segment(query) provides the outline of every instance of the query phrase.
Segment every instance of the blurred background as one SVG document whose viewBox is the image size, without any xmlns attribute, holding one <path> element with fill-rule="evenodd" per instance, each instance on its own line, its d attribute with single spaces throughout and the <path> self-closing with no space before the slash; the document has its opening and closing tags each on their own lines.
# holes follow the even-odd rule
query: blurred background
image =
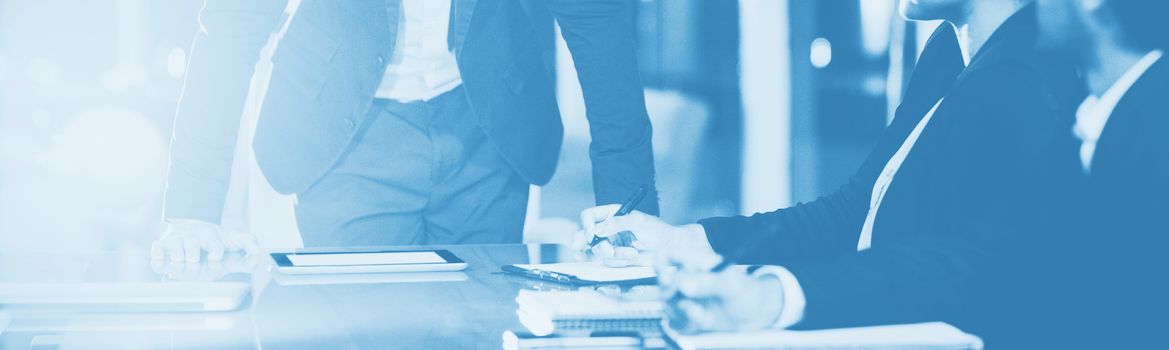
<svg viewBox="0 0 1169 350">
<path fill-rule="evenodd" d="M 768 211 L 823 195 L 845 182 L 880 135 L 899 99 L 904 78 L 911 72 L 917 51 L 936 23 L 908 24 L 897 15 L 895 0 L 636 0 L 642 78 L 655 134 L 656 163 L 664 219 L 683 224 L 703 217 Z M 73 250 L 146 249 L 159 232 L 170 128 L 202 0 L 0 0 L 0 246 L 40 250 Z M 571 60 L 551 21 L 541 28 L 557 46 L 558 91 L 567 137 L 557 173 L 550 184 L 532 193 L 527 239 L 542 240 L 571 228 L 582 208 L 593 205 L 587 124 Z M 269 249 L 297 246 L 299 240 L 290 219 L 290 199 L 276 195 L 255 178 L 246 143 L 241 143 L 227 225 L 255 232 Z M 255 84 L 264 85 L 263 62 Z"/>
</svg>

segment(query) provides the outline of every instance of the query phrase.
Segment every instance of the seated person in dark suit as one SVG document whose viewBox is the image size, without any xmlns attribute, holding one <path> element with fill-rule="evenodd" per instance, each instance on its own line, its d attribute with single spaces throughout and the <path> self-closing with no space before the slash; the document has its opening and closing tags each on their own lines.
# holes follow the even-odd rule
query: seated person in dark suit
<svg viewBox="0 0 1169 350">
<path fill-rule="evenodd" d="M 977 329 L 965 319 L 965 293 L 977 279 L 977 263 L 994 257 L 997 244 L 1007 244 L 1030 213 L 1013 199 L 1030 195 L 1027 183 L 1048 140 L 1061 131 L 1060 116 L 1073 107 L 1075 95 L 1063 91 L 1075 78 L 1074 71 L 1043 61 L 1034 48 L 1037 35 L 1035 7 L 1028 1 L 1002 0 L 943 1 L 903 1 L 903 14 L 914 20 L 944 19 L 948 22 L 931 39 L 909 83 L 905 97 L 885 135 L 849 183 L 832 194 L 809 203 L 748 217 L 712 218 L 677 228 L 644 214 L 608 218 L 614 207 L 598 207 L 581 214 L 587 228 L 578 241 L 630 231 L 637 237 L 633 247 L 682 265 L 677 274 L 663 268 L 662 279 L 690 297 L 671 307 L 690 322 L 678 325 L 690 330 L 737 330 L 778 327 L 820 328 L 944 320 L 965 329 Z M 741 264 L 768 265 L 758 269 L 729 269 L 720 273 L 706 272 L 720 260 L 711 253 Z"/>
<path fill-rule="evenodd" d="M 1165 346 L 1164 333 L 1169 327 L 1169 278 L 1167 274 L 1169 238 L 1169 112 L 1169 62 L 1162 56 L 1169 45 L 1169 4 L 1158 1 L 1118 0 L 1041 0 L 1041 33 L 1046 44 L 1079 66 L 1088 94 L 1074 113 L 1072 121 L 1049 154 L 1051 180 L 1045 184 L 1050 211 L 1011 259 L 1004 259 L 998 274 L 1011 278 L 999 284 L 1010 286 L 1013 295 L 1000 297 L 1000 313 L 1013 316 L 999 318 L 1005 345 L 1022 348 L 1152 348 Z"/>
</svg>

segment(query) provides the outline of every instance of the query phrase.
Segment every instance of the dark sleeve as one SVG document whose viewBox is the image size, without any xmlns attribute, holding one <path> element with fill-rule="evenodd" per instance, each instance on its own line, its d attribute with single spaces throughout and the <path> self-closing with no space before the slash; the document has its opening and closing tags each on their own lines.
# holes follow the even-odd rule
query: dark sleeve
<svg viewBox="0 0 1169 350">
<path fill-rule="evenodd" d="M 176 113 L 170 151 L 170 160 L 164 204 L 164 217 L 170 219 L 192 219 L 215 223 L 219 222 L 227 190 L 240 121 L 259 53 L 280 21 L 287 0 L 206 0 L 199 14 L 200 29 L 193 42 L 182 92 Z"/>
<path fill-rule="evenodd" d="M 992 262 L 1001 246 L 1011 244 L 1014 235 L 1023 234 L 1021 224 L 1031 211 L 1019 204 L 1031 195 L 1030 176 L 1046 144 L 1043 136 L 1051 133 L 1056 121 L 1056 112 L 1038 76 L 1022 65 L 1005 65 L 971 73 L 963 88 L 953 93 L 933 120 L 943 122 L 932 130 L 932 143 L 918 146 L 938 147 L 934 163 L 927 166 L 931 175 L 938 177 L 940 194 L 928 204 L 938 208 L 936 217 L 924 221 L 932 223 L 926 232 L 913 235 L 889 235 L 900 239 L 880 241 L 867 251 L 845 256 L 833 262 L 790 267 L 802 288 L 807 301 L 804 318 L 800 326 L 812 328 L 948 320 L 962 317 L 964 300 L 979 287 L 974 282 L 982 264 Z"/>
<path fill-rule="evenodd" d="M 766 264 L 783 265 L 828 259 L 843 254 L 855 252 L 861 229 L 870 204 L 871 193 L 876 179 L 892 155 L 900 146 L 928 109 L 925 105 L 932 106 L 936 98 L 928 96 L 920 99 L 929 103 L 903 103 L 898 109 L 898 116 L 884 132 L 882 137 L 847 183 L 831 194 L 810 202 L 775 211 L 747 216 L 712 218 L 700 220 L 715 251 L 739 263 L 746 264 Z"/>
<path fill-rule="evenodd" d="M 656 216 L 659 212 L 654 173 L 654 160 L 652 148 L 652 128 L 645 106 L 643 87 L 640 80 L 636 50 L 634 12 L 637 2 L 624 0 L 548 0 L 548 6 L 559 25 L 572 55 L 583 92 L 592 141 L 590 147 L 596 204 L 617 204 L 622 202 L 640 186 L 644 186 L 650 191 L 637 209 Z"/>
<path fill-rule="evenodd" d="M 849 183 L 829 195 L 807 203 L 802 203 L 789 208 L 746 216 L 711 218 L 700 220 L 715 251 L 738 263 L 745 264 L 766 264 L 781 265 L 794 262 L 815 260 L 855 251 L 868 206 L 873 180 L 859 174 L 851 177 Z"/>
</svg>

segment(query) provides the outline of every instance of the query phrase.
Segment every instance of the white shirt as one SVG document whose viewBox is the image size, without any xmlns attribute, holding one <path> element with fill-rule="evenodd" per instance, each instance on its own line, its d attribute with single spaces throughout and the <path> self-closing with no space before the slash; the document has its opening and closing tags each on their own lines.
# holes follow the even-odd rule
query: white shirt
<svg viewBox="0 0 1169 350">
<path fill-rule="evenodd" d="M 1080 155 L 1081 164 L 1085 172 L 1090 172 L 1093 158 L 1099 138 L 1117 104 L 1128 91 L 1151 66 L 1158 61 L 1162 54 L 1161 50 L 1154 50 L 1147 54 L 1127 71 L 1100 97 L 1090 95 L 1082 102 L 1076 113 L 1076 122 L 1073 133 L 1081 140 Z"/>
<path fill-rule="evenodd" d="M 806 298 L 798 281 L 794 275 L 787 269 L 779 266 L 764 266 L 754 271 L 753 275 L 758 277 L 769 276 L 773 276 L 779 280 L 783 293 L 783 304 L 779 315 L 772 327 L 783 329 L 794 325 L 802 320 L 806 304 Z"/>
<path fill-rule="evenodd" d="M 858 242 L 857 251 L 862 251 L 871 247 L 873 228 L 878 211 L 892 181 L 915 144 L 920 135 L 929 122 L 944 99 L 944 98 L 936 103 L 918 123 L 897 151 L 886 164 L 876 181 L 871 194 L 870 207 L 867 213 Z"/>
<path fill-rule="evenodd" d="M 404 102 L 425 101 L 452 90 L 462 83 L 455 56 L 448 48 L 448 30 L 451 8 L 451 0 L 402 0 L 396 43 L 383 78 L 375 94 L 378 98 L 398 100 Z"/>
</svg>

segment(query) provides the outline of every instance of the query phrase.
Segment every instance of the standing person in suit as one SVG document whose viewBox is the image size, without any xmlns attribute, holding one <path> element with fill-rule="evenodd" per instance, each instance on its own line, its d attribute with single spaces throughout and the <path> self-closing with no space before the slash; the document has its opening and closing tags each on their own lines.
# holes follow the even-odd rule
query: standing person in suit
<svg viewBox="0 0 1169 350">
<path fill-rule="evenodd" d="M 1008 244 L 1029 212 L 1014 199 L 1029 197 L 1031 190 L 1026 184 L 1045 145 L 1059 132 L 1061 110 L 1073 104 L 1060 79 L 1074 81 L 1074 71 L 1041 60 L 1034 50 L 1037 33 L 1035 7 L 1028 1 L 1004 0 L 903 0 L 902 13 L 911 20 L 947 20 L 921 55 L 921 68 L 913 73 L 905 97 L 885 135 L 847 185 L 828 196 L 806 204 L 748 217 L 712 218 L 678 228 L 646 215 L 636 214 L 599 221 L 613 211 L 612 206 L 589 209 L 582 214 L 588 232 L 578 240 L 587 241 L 592 235 L 607 236 L 626 230 L 636 234 L 635 248 L 653 251 L 683 266 L 675 275 L 666 270 L 662 277 L 689 297 L 672 306 L 692 330 L 736 330 L 793 326 L 812 328 L 901 323 L 944 320 L 964 328 L 978 328 L 965 321 L 965 295 L 978 278 L 977 263 L 993 258 L 999 244 Z M 768 265 L 759 269 L 707 272 L 718 259 L 711 252 L 738 263 Z"/>
<path fill-rule="evenodd" d="M 554 92 L 552 58 L 538 37 L 536 23 L 558 22 L 579 73 L 592 135 L 590 150 L 597 203 L 616 203 L 642 185 L 651 191 L 640 210 L 657 213 L 650 128 L 637 67 L 633 2 L 618 0 L 499 1 L 495 0 L 379 0 L 339 1 L 302 0 L 272 58 L 273 70 L 252 146 L 265 177 L 278 192 L 296 195 L 296 217 L 305 246 L 489 243 L 520 242 L 529 184 L 546 184 L 555 170 L 563 132 Z M 218 228 L 241 114 L 260 49 L 283 23 L 287 0 L 205 0 L 175 121 L 165 205 L 166 232 L 153 248 L 154 257 L 170 256 L 172 260 L 198 261 L 203 253 L 216 260 L 226 251 L 253 246 L 251 237 L 225 234 Z"/>
<path fill-rule="evenodd" d="M 1169 44 L 1169 4 L 1156 1 L 1122 0 L 1041 0 L 1041 30 L 1045 45 L 1077 64 L 1088 92 L 1073 115 L 1074 120 L 1050 152 L 1052 179 L 1049 183 L 1050 210 L 1023 251 L 1004 261 L 1002 274 L 1016 273 L 1006 284 L 1021 293 L 1000 303 L 1012 317 L 1000 319 L 1002 336 L 1012 348 L 1154 348 L 1164 346 L 1164 332 L 1169 326 L 1169 279 L 1166 274 L 1169 259 L 1164 250 L 1169 244 L 1169 153 L 1169 63 L 1163 55 Z"/>
</svg>

